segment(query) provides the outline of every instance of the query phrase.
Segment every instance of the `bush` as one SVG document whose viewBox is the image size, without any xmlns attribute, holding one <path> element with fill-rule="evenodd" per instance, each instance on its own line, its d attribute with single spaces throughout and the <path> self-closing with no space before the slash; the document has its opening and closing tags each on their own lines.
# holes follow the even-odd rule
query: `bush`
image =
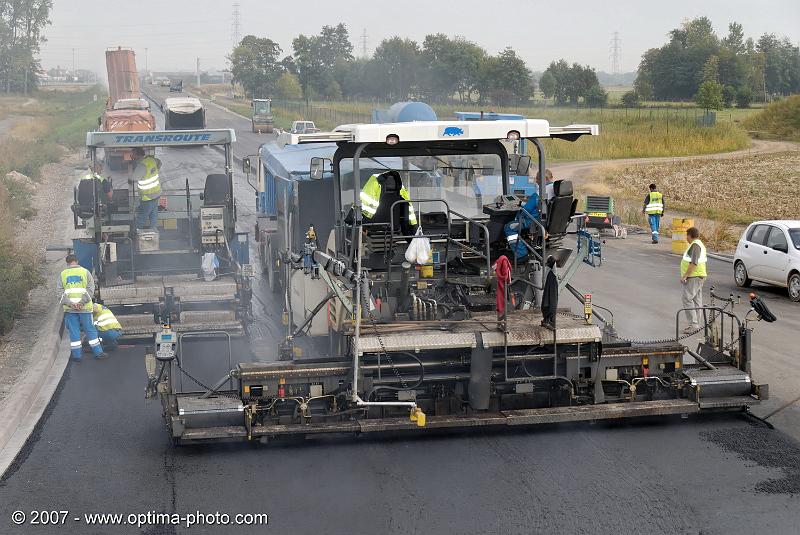
<svg viewBox="0 0 800 535">
<path fill-rule="evenodd" d="M 300 100 L 302 97 L 302 89 L 297 76 L 289 72 L 285 72 L 278 81 L 276 85 L 276 94 L 279 98 L 289 100 Z"/>
<path fill-rule="evenodd" d="M 595 85 L 588 90 L 584 98 L 587 106 L 592 107 L 606 107 L 608 99 L 608 94 L 600 85 Z"/>
<path fill-rule="evenodd" d="M 621 98 L 621 102 L 624 107 L 629 108 L 634 108 L 639 106 L 640 102 L 639 94 L 635 91 L 629 91 L 623 94 Z"/>
<path fill-rule="evenodd" d="M 744 121 L 745 127 L 762 135 L 766 134 L 771 137 L 796 141 L 800 141 L 800 93 L 772 103 L 760 112 L 751 116 Z"/>
<path fill-rule="evenodd" d="M 12 206 L 13 202 L 4 184 L 0 182 L 0 335 L 7 333 L 11 328 L 20 311 L 25 306 L 28 296 L 28 292 L 41 282 L 41 278 L 36 268 L 36 263 L 33 257 L 14 242 L 13 237 L 14 222 Z"/>
<path fill-rule="evenodd" d="M 736 98 L 736 103 L 738 108 L 749 108 L 753 98 L 753 94 L 751 89 L 747 87 L 742 87 L 737 91 Z"/>
</svg>

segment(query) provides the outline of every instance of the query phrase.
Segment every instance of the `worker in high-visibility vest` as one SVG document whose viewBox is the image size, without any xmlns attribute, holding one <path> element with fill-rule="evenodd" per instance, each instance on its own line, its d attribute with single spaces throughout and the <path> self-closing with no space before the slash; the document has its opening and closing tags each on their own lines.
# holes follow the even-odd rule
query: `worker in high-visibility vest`
<svg viewBox="0 0 800 535">
<path fill-rule="evenodd" d="M 97 329 L 101 341 L 104 347 L 109 350 L 115 350 L 118 346 L 118 340 L 122 335 L 122 326 L 112 312 L 105 306 L 98 303 L 93 303 L 93 322 Z"/>
<path fill-rule="evenodd" d="M 159 199 L 162 193 L 161 185 L 159 177 L 160 161 L 152 155 L 146 155 L 144 149 L 140 147 L 135 147 L 132 152 L 135 165 L 133 177 L 140 200 L 137 210 L 137 228 L 145 228 L 156 229 Z"/>
<path fill-rule="evenodd" d="M 645 198 L 642 213 L 647 215 L 651 231 L 652 243 L 657 244 L 659 240 L 660 220 L 663 215 L 665 206 L 663 194 L 657 191 L 657 184 L 649 184 L 649 192 Z"/>
<path fill-rule="evenodd" d="M 398 171 L 391 170 L 381 174 L 372 174 L 360 192 L 360 198 L 362 206 L 362 214 L 368 220 L 372 220 L 380 207 L 381 195 L 383 185 L 387 180 L 394 179 L 394 187 L 399 186 L 399 194 L 402 199 L 406 200 L 410 200 L 410 196 L 407 190 L 403 185 Z M 408 209 L 407 221 L 411 226 L 416 227 L 418 223 L 412 203 L 407 203 Z M 391 209 L 388 205 L 385 209 Z"/>
<path fill-rule="evenodd" d="M 77 361 L 81 360 L 81 327 L 85 333 L 92 352 L 96 358 L 103 358 L 107 356 L 104 352 L 96 329 L 92 321 L 94 282 L 91 272 L 78 264 L 77 258 L 73 253 L 66 256 L 67 268 L 62 271 L 57 284 L 62 293 L 60 303 L 63 307 L 65 324 L 69 332 L 71 353 L 71 358 Z"/>
<path fill-rule="evenodd" d="M 682 258 L 680 265 L 680 280 L 683 285 L 682 302 L 688 324 L 683 333 L 689 333 L 697 331 L 700 327 L 698 319 L 698 309 L 702 308 L 703 298 L 702 294 L 703 286 L 707 276 L 707 254 L 705 245 L 699 238 L 699 230 L 695 227 L 691 227 L 686 232 L 686 240 L 689 244 Z"/>
</svg>

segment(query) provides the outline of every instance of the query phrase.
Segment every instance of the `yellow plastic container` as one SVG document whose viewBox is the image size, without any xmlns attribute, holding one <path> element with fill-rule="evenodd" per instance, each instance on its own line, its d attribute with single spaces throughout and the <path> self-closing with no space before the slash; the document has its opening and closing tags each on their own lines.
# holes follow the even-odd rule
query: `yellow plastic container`
<svg viewBox="0 0 800 535">
<path fill-rule="evenodd" d="M 686 250 L 688 246 L 686 239 L 686 231 L 690 228 L 694 226 L 694 220 L 689 218 L 673 218 L 671 226 L 672 236 L 671 249 L 672 253 L 682 255 Z"/>
</svg>

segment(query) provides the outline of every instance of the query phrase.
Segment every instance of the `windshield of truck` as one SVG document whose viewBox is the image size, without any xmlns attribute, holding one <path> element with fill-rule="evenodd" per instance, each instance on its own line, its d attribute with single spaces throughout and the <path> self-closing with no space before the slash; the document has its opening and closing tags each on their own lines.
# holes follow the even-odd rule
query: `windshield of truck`
<svg viewBox="0 0 800 535">
<path fill-rule="evenodd" d="M 398 171 L 410 199 L 418 201 L 415 205 L 415 210 L 422 213 L 446 212 L 447 208 L 468 217 L 483 217 L 482 206 L 494 200 L 495 196 L 503 194 L 501 162 L 499 156 L 491 154 L 471 154 L 467 155 L 423 156 L 396 158 L 360 158 L 359 163 L 360 171 L 359 192 L 373 174 L 380 174 L 390 170 Z M 342 205 L 347 213 L 354 200 L 352 159 L 347 159 L 340 162 L 341 198 Z M 428 201 L 445 201 L 447 205 L 443 202 L 425 202 Z"/>
<path fill-rule="evenodd" d="M 800 250 L 800 228 L 789 228 L 789 234 L 791 238 L 794 247 L 798 250 Z"/>
<path fill-rule="evenodd" d="M 257 115 L 266 115 L 270 113 L 270 102 L 263 101 L 259 102 L 254 102 L 254 113 Z"/>
</svg>

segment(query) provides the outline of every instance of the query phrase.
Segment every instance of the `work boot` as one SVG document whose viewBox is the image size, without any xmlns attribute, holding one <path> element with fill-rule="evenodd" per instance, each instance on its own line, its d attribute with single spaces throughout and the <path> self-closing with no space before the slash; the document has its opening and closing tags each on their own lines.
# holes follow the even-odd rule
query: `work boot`
<svg viewBox="0 0 800 535">
<path fill-rule="evenodd" d="M 108 358 L 108 354 L 105 352 L 101 352 L 100 354 L 94 356 L 96 360 L 106 359 Z"/>
</svg>

